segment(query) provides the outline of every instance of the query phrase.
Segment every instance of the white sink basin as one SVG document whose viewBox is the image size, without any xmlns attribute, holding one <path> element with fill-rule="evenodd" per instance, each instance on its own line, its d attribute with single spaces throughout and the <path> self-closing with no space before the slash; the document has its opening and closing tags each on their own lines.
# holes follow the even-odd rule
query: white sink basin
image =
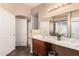
<svg viewBox="0 0 79 59">
<path fill-rule="evenodd" d="M 55 36 L 44 36 L 44 39 L 47 40 L 57 40 L 57 37 Z"/>
</svg>

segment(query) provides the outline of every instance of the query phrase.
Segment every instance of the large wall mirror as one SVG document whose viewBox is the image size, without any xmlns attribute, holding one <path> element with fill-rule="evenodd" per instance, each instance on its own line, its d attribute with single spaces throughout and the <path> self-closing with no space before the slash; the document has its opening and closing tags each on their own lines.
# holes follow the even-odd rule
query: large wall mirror
<svg viewBox="0 0 79 59">
<path fill-rule="evenodd" d="M 53 29 L 52 33 L 55 35 L 58 34 L 62 36 L 70 38 L 74 38 L 79 39 L 79 10 L 75 10 L 77 11 L 70 12 L 66 14 L 61 15 L 52 17 L 52 22 L 50 22 L 55 24 L 52 25 Z M 68 15 L 69 14 L 71 15 Z"/>
<path fill-rule="evenodd" d="M 47 29 L 48 30 L 49 29 L 49 34 L 52 36 L 56 36 L 57 34 L 62 36 L 70 38 L 74 38 L 79 39 L 79 10 L 75 10 L 77 11 L 74 11 L 63 14 L 56 16 L 54 16 L 50 18 L 48 18 L 48 24 L 49 28 L 48 28 L 46 24 L 47 24 L 46 22 L 44 27 L 42 28 L 46 29 L 44 31 Z M 46 25 L 46 28 L 44 28 L 45 27 Z M 46 21 L 46 19 L 44 20 Z M 42 24 L 41 26 L 43 26 Z"/>
</svg>

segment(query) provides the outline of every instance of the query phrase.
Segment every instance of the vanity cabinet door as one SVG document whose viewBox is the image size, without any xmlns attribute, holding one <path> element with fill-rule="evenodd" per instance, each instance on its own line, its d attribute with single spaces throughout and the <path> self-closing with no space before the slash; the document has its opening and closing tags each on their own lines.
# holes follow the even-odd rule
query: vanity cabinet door
<svg viewBox="0 0 79 59">
<path fill-rule="evenodd" d="M 37 54 L 37 50 L 38 46 L 37 47 L 38 41 L 35 39 L 32 40 L 33 44 L 33 53 L 36 54 Z"/>
<path fill-rule="evenodd" d="M 50 49 L 51 45 L 49 43 L 35 39 L 33 39 L 33 53 L 39 56 L 47 56 L 48 54 L 48 52 L 51 48 Z"/>
<path fill-rule="evenodd" d="M 58 45 L 52 44 L 52 51 L 56 51 L 59 57 L 60 56 L 79 56 L 79 51 L 74 50 L 69 48 L 63 47 Z"/>
<path fill-rule="evenodd" d="M 47 52 L 44 46 L 38 45 L 38 56 L 47 56 Z"/>
<path fill-rule="evenodd" d="M 79 56 L 79 51 L 78 51 L 71 49 L 59 46 L 56 46 L 56 51 L 58 52 L 59 56 Z"/>
<path fill-rule="evenodd" d="M 38 55 L 41 56 L 47 56 L 48 51 L 47 50 L 46 42 L 40 41 L 38 41 Z"/>
</svg>

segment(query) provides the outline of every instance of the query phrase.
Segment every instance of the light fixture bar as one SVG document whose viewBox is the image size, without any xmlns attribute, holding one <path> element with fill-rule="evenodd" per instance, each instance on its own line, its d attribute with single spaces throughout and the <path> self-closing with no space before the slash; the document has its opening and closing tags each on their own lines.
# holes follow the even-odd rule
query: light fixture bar
<svg viewBox="0 0 79 59">
<path fill-rule="evenodd" d="M 56 5 L 52 8 L 48 9 L 48 11 L 49 13 L 53 11 L 58 10 L 58 9 L 67 5 L 72 4 L 70 3 L 61 3 L 63 4 L 58 4 Z"/>
</svg>

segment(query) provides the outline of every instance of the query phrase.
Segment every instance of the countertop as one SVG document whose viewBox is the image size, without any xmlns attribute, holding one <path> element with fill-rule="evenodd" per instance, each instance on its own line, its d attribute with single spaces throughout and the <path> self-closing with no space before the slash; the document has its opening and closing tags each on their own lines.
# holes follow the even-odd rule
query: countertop
<svg viewBox="0 0 79 59">
<path fill-rule="evenodd" d="M 57 40 L 57 37 L 55 36 L 42 35 L 35 35 L 31 37 L 34 38 L 38 40 L 39 40 L 53 44 L 54 44 L 64 47 L 72 49 L 79 51 L 79 40 L 78 39 L 70 38 L 61 38 L 61 40 Z"/>
</svg>

